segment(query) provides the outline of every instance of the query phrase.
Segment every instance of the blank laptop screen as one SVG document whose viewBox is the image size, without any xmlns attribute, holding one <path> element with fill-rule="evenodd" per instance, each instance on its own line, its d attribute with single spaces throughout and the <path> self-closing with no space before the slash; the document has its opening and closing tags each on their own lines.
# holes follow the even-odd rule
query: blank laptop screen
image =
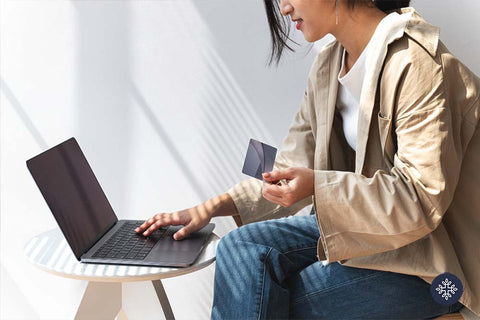
<svg viewBox="0 0 480 320">
<path fill-rule="evenodd" d="M 102 189 L 76 140 L 72 138 L 27 161 L 27 166 L 54 216 L 77 259 L 86 251 L 118 220 Z"/>
</svg>

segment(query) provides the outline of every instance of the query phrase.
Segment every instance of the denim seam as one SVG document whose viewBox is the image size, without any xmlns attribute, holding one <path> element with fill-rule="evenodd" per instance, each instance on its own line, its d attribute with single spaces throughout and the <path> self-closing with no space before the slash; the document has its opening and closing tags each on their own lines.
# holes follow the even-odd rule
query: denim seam
<svg viewBox="0 0 480 320">
<path fill-rule="evenodd" d="M 341 287 L 348 284 L 355 282 L 358 282 L 358 280 L 363 280 L 368 279 L 374 277 L 382 276 L 384 274 L 380 274 L 376 273 L 378 274 L 373 274 L 363 277 L 356 278 L 336 285 L 325 289 L 313 292 L 299 298 L 298 298 L 292 302 L 296 303 L 308 298 L 319 293 L 324 292 Z"/>
<path fill-rule="evenodd" d="M 315 246 L 308 247 L 298 248 L 284 252 L 280 251 L 275 248 L 262 244 L 249 241 L 245 240 L 238 240 L 234 239 L 233 242 L 241 242 L 248 243 L 260 246 L 271 249 L 274 249 L 279 252 L 283 254 L 285 254 L 289 253 L 306 249 L 310 249 L 318 247 L 316 243 Z"/>
<path fill-rule="evenodd" d="M 317 244 L 314 245 L 316 246 L 304 247 L 295 249 L 284 252 L 281 253 L 283 254 L 287 254 L 293 252 L 299 251 L 307 249 L 310 249 L 317 248 Z"/>
<path fill-rule="evenodd" d="M 258 319 L 262 319 L 261 318 L 263 303 L 264 292 L 266 273 L 266 265 L 264 261 L 263 265 L 264 271 L 263 269 L 262 287 L 261 293 L 260 297 L 261 297 L 259 308 L 259 312 Z M 274 248 L 268 247 L 270 248 L 267 253 L 265 257 L 265 261 L 266 261 L 270 253 L 273 249 Z"/>
</svg>

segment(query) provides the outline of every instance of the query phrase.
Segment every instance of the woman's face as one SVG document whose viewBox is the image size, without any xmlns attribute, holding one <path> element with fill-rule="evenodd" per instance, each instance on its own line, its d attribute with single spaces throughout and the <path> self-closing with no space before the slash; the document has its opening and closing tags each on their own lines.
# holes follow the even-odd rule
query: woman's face
<svg viewBox="0 0 480 320">
<path fill-rule="evenodd" d="M 306 40 L 310 42 L 316 41 L 322 38 L 326 35 L 331 32 L 335 25 L 335 0 L 280 0 L 280 5 L 281 13 L 285 16 L 289 15 L 294 22 L 296 22 L 296 28 L 302 31 Z"/>
</svg>

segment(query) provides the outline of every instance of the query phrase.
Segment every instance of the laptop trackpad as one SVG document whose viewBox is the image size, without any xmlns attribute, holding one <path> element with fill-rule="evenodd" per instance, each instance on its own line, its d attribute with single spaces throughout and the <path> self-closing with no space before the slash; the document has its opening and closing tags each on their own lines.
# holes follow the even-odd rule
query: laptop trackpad
<svg viewBox="0 0 480 320">
<path fill-rule="evenodd" d="M 204 228 L 189 235 L 181 240 L 174 240 L 172 235 L 184 226 L 170 226 L 164 235 L 162 239 L 160 239 L 145 260 L 161 262 L 168 266 L 171 261 L 172 265 L 182 265 L 187 266 L 191 264 L 196 260 L 197 256 L 214 228 L 214 224 L 209 224 Z"/>
</svg>

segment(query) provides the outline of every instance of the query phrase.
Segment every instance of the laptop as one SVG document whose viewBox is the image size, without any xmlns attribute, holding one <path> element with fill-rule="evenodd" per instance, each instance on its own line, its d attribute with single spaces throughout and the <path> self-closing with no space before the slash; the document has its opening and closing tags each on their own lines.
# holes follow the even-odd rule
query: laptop
<svg viewBox="0 0 480 320">
<path fill-rule="evenodd" d="M 142 220 L 119 220 L 113 210 L 78 143 L 73 137 L 27 161 L 27 166 L 76 258 L 80 261 L 90 263 L 170 267 L 186 267 L 192 265 L 200 254 L 212 232 L 215 225 L 211 223 L 181 240 L 174 240 L 172 235 L 183 226 L 171 226 L 160 228 L 147 237 L 136 233 L 134 229 L 144 223 Z"/>
</svg>

